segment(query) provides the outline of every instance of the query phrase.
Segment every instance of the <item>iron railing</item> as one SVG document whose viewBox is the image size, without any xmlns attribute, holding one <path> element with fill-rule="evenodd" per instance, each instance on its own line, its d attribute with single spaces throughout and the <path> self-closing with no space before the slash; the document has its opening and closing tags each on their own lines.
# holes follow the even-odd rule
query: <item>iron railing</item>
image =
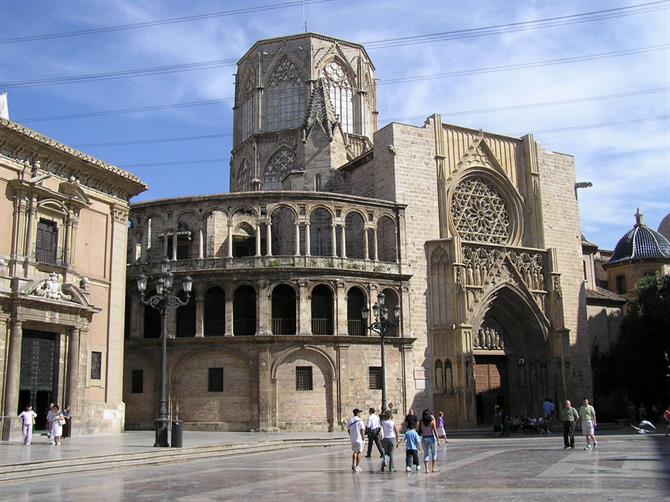
<svg viewBox="0 0 670 502">
<path fill-rule="evenodd" d="M 311 322 L 313 335 L 333 335 L 333 320 L 328 318 L 312 318 Z"/>
<path fill-rule="evenodd" d="M 296 334 L 296 320 L 293 318 L 272 318 L 272 335 L 292 335 Z"/>
</svg>

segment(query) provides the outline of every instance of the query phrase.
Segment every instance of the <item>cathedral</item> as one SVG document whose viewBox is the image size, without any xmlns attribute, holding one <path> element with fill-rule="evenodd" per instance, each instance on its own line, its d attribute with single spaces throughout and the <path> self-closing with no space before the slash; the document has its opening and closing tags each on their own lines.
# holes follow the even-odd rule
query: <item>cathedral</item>
<svg viewBox="0 0 670 502">
<path fill-rule="evenodd" d="M 308 33 L 259 41 L 240 58 L 236 75 L 233 148 L 230 166 L 231 193 L 167 199 L 131 204 L 129 219 L 123 400 L 126 406 L 126 428 L 150 428 L 157 414 L 161 321 L 158 311 L 142 305 L 136 279 L 148 275 L 148 295 L 166 262 L 179 282 L 190 275 L 194 289 L 186 305 L 167 312 L 167 391 L 170 408 L 192 430 L 337 430 L 355 408 L 379 407 L 384 381 L 395 410 L 443 410 L 449 426 L 465 427 L 490 422 L 495 406 L 502 406 L 510 415 L 539 414 L 544 398 L 578 400 L 592 393 L 583 259 L 573 157 L 544 149 L 530 134 L 517 138 L 443 123 L 438 113 L 430 116 L 421 127 L 392 123 L 378 129 L 375 66 L 362 45 L 318 34 Z M 389 320 L 382 357 L 380 336 L 369 327 L 381 302 Z"/>
</svg>

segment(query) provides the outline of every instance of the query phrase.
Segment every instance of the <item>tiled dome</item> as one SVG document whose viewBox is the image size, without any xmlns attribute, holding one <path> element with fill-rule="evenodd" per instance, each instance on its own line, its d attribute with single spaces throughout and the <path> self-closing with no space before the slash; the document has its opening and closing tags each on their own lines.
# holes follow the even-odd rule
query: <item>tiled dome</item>
<svg viewBox="0 0 670 502">
<path fill-rule="evenodd" d="M 613 254 L 607 265 L 611 265 L 628 261 L 633 261 L 663 259 L 670 260 L 670 242 L 662 235 L 644 224 L 642 216 L 638 209 L 636 216 L 636 225 L 622 237 L 617 244 Z"/>
</svg>

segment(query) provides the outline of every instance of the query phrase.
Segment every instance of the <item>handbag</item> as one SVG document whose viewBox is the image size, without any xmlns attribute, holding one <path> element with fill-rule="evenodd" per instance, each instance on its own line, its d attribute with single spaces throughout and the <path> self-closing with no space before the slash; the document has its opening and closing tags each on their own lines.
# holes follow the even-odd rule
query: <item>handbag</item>
<svg viewBox="0 0 670 502">
<path fill-rule="evenodd" d="M 65 425 L 66 423 L 66 419 L 62 416 L 58 418 L 58 423 L 61 425 Z"/>
</svg>

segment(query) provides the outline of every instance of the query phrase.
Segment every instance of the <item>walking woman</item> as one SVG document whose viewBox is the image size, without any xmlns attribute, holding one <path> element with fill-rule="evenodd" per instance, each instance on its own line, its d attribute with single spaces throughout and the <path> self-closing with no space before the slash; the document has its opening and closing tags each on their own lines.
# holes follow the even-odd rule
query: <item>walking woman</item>
<svg viewBox="0 0 670 502">
<path fill-rule="evenodd" d="M 428 472 L 428 461 L 431 460 L 432 472 L 438 472 L 437 463 L 437 446 L 439 446 L 438 432 L 435 419 L 430 410 L 425 409 L 422 414 L 422 418 L 420 422 L 419 432 L 421 436 L 424 453 L 424 464 L 425 472 Z"/>
<path fill-rule="evenodd" d="M 384 451 L 384 459 L 382 462 L 381 471 L 384 471 L 387 467 L 389 472 L 394 472 L 396 471 L 393 458 L 393 450 L 399 445 L 399 439 L 397 427 L 392 419 L 391 411 L 385 410 L 381 415 L 381 427 L 383 436 L 382 443 Z"/>
</svg>

